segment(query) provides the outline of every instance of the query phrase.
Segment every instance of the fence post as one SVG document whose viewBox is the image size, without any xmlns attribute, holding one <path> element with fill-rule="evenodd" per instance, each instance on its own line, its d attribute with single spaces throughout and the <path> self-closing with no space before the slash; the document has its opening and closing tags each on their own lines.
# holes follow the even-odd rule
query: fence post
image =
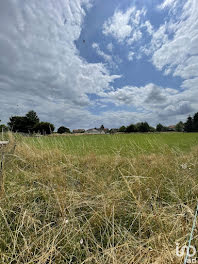
<svg viewBox="0 0 198 264">
<path fill-rule="evenodd" d="M 3 152 L 1 156 L 0 167 L 0 197 L 3 195 L 4 191 L 4 182 L 3 167 L 4 158 L 4 154 Z"/>
</svg>

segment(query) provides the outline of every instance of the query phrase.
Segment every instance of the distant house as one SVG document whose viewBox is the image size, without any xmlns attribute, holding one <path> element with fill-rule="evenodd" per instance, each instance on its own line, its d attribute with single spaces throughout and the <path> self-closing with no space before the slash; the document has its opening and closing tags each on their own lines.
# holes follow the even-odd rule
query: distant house
<svg viewBox="0 0 198 264">
<path fill-rule="evenodd" d="M 119 132 L 119 129 L 115 128 L 111 128 L 113 129 L 110 129 L 109 133 L 110 131 L 110 134 L 114 134 Z"/>
<path fill-rule="evenodd" d="M 85 131 L 87 132 L 85 133 L 90 134 L 101 134 L 101 131 L 95 128 L 92 128 Z"/>
<path fill-rule="evenodd" d="M 176 126 L 175 125 L 172 125 L 168 126 L 168 131 L 176 131 Z"/>
<path fill-rule="evenodd" d="M 109 129 L 107 128 L 102 128 L 104 129 L 98 128 L 93 128 L 86 130 L 85 134 L 86 133 L 87 134 L 104 134 L 108 133 Z"/>
<path fill-rule="evenodd" d="M 85 129 L 75 129 L 71 132 L 76 133 L 84 133 L 85 131 Z"/>
<path fill-rule="evenodd" d="M 104 130 L 103 130 L 105 134 L 108 133 L 109 133 L 109 129 L 108 128 L 104 128 Z"/>
</svg>

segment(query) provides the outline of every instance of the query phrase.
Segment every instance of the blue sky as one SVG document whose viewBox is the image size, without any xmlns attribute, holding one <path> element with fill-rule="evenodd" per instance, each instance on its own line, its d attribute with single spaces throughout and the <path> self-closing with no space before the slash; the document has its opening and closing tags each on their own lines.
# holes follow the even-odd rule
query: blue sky
<svg viewBox="0 0 198 264">
<path fill-rule="evenodd" d="M 11 115 L 22 115 L 33 108 L 43 120 L 53 122 L 57 127 L 63 125 L 73 128 L 86 128 L 98 126 L 103 124 L 107 127 L 117 127 L 141 121 L 148 121 L 151 125 L 155 125 L 159 122 L 170 125 L 175 123 L 198 111 L 198 1 L 194 0 L 144 0 L 140 1 L 122 0 L 56 0 L 31 1 L 8 0 L 0 2 L 0 92 L 0 119 L 6 123 Z"/>
</svg>

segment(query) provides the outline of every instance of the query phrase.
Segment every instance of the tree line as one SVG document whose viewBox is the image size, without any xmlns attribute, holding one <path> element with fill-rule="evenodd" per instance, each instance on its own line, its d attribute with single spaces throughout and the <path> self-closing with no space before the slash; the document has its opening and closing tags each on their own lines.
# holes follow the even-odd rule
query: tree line
<svg viewBox="0 0 198 264">
<path fill-rule="evenodd" d="M 33 133 L 39 133 L 44 135 L 53 133 L 56 127 L 52 123 L 40 121 L 39 117 L 35 111 L 31 110 L 24 116 L 14 116 L 10 117 L 7 126 L 3 124 L 0 127 L 0 132 L 10 130 L 14 132 L 28 133 L 32 134 Z M 172 128 L 162 125 L 161 123 L 157 124 L 156 128 L 152 127 L 146 122 L 140 122 L 135 124 L 131 124 L 128 126 L 122 126 L 118 129 L 111 129 L 108 131 L 113 133 L 116 132 L 129 133 L 133 133 L 140 132 L 144 133 L 149 132 L 163 132 L 170 131 Z M 175 125 L 173 130 L 179 132 L 198 132 L 198 111 L 193 117 L 189 116 L 184 124 L 181 120 Z M 65 127 L 66 126 L 62 126 L 58 128 L 57 133 L 63 134 L 64 133 L 71 133 L 69 128 Z M 100 126 L 103 127 L 105 126 Z"/>
<path fill-rule="evenodd" d="M 118 130 L 118 132 L 126 133 L 130 133 L 141 132 L 141 133 L 148 132 L 162 132 L 175 131 L 180 132 L 184 131 L 184 123 L 180 121 L 176 126 L 172 126 L 175 128 L 172 128 L 165 126 L 160 123 L 155 128 L 151 126 L 146 122 L 142 122 L 135 124 L 130 124 L 129 126 L 125 127 L 126 126 L 121 126 Z"/>
<path fill-rule="evenodd" d="M 118 130 L 118 132 L 126 133 L 145 132 L 166 132 L 170 131 L 183 132 L 198 132 L 198 112 L 196 113 L 195 113 L 193 117 L 189 116 L 184 124 L 182 121 L 178 122 L 175 126 L 172 126 L 168 127 L 161 124 L 162 123 L 157 124 L 156 128 L 155 128 L 151 126 L 146 122 L 143 122 L 135 124 L 130 124 L 129 126 L 125 127 L 126 126 L 121 126 Z"/>
<path fill-rule="evenodd" d="M 198 112 L 196 113 L 195 113 L 193 117 L 190 116 L 188 117 L 186 122 L 184 126 L 184 130 L 187 132 L 198 132 Z"/>
<path fill-rule="evenodd" d="M 4 129 L 4 131 L 9 130 L 14 131 L 12 132 L 31 133 L 50 134 L 55 130 L 55 126 L 52 124 L 48 122 L 40 122 L 40 120 L 35 111 L 31 110 L 24 116 L 14 116 L 10 117 L 7 126 L 3 125 L 1 125 L 0 130 Z"/>
<path fill-rule="evenodd" d="M 9 130 L 13 132 L 28 133 L 30 134 L 37 133 L 44 135 L 50 134 L 54 132 L 55 128 L 54 124 L 47 122 L 40 121 L 39 117 L 35 111 L 31 110 L 24 116 L 14 116 L 10 117 L 7 126 L 3 124 L 1 125 L 0 126 L 0 132 Z M 62 126 L 60 127 L 59 127 L 57 132 L 61 134 L 64 133 L 70 133 L 70 129 L 63 126 Z"/>
</svg>

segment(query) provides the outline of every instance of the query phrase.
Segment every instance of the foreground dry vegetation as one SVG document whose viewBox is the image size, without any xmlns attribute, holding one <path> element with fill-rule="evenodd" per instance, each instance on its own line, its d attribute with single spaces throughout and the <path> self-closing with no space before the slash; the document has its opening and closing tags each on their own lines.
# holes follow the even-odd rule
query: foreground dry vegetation
<svg viewBox="0 0 198 264">
<path fill-rule="evenodd" d="M 4 193 L 1 193 L 0 208 L 0 263 L 27 263 L 31 264 L 36 263 L 44 264 L 51 263 L 62 264 L 60 263 L 118 264 L 183 263 L 183 259 L 175 256 L 175 243 L 186 244 L 191 228 L 198 195 L 198 148 L 194 147 L 190 152 L 186 153 L 170 150 L 162 151 L 162 154 L 142 154 L 135 157 L 124 157 L 117 154 L 113 156 L 89 154 L 84 156 L 78 156 L 66 154 L 57 148 L 52 151 L 30 146 L 22 140 L 18 142 L 14 154 L 10 152 L 6 157 L 4 176 Z M 197 232 L 192 243 L 196 246 Z"/>
</svg>

